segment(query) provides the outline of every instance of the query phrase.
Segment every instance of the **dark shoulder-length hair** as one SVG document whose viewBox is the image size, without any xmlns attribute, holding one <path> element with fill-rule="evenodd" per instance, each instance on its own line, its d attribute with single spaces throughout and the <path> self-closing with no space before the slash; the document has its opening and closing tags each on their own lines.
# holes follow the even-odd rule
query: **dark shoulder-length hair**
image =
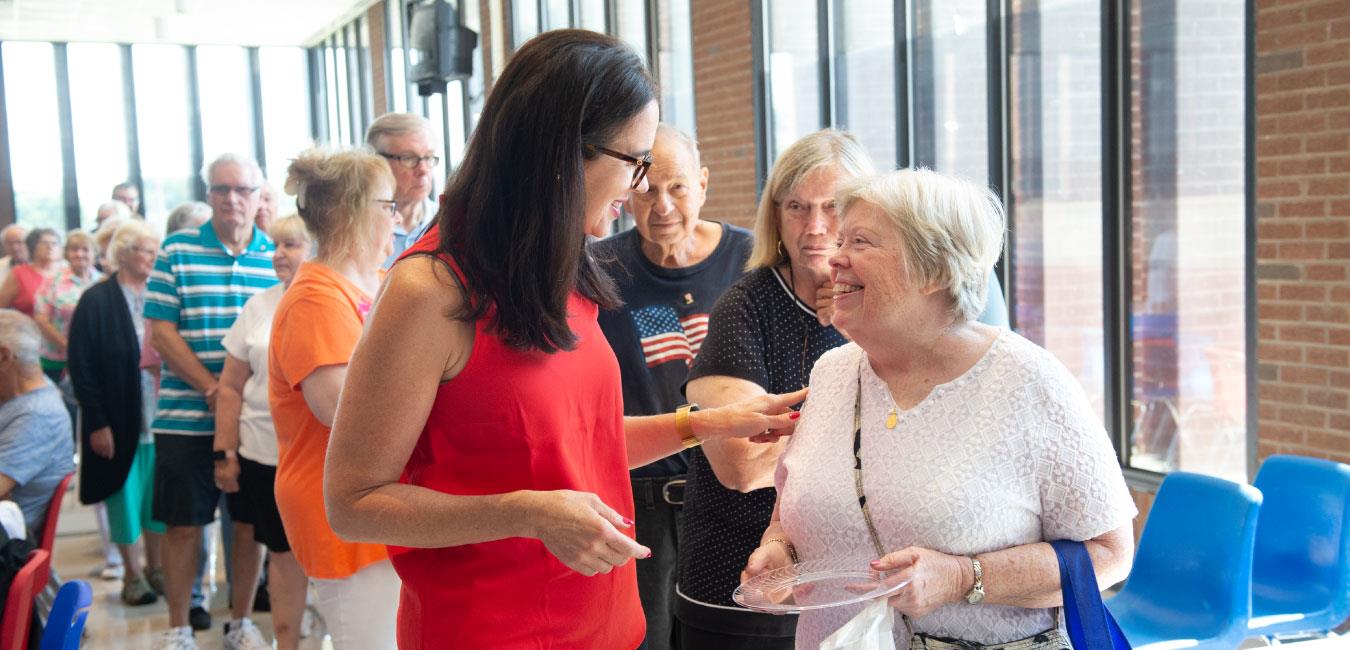
<svg viewBox="0 0 1350 650">
<path fill-rule="evenodd" d="M 467 280 L 465 307 L 452 317 L 474 321 L 490 313 L 490 326 L 512 348 L 550 353 L 574 348 L 578 336 L 568 326 L 567 299 L 574 289 L 603 308 L 615 308 L 619 303 L 615 287 L 586 251 L 583 161 L 594 156 L 585 149 L 585 144 L 604 145 L 657 96 L 655 81 L 637 54 L 617 38 L 584 30 L 558 30 L 540 34 L 517 51 L 494 84 L 460 166 L 449 182 L 438 218 L 441 236 L 440 251 L 453 257 Z"/>
</svg>

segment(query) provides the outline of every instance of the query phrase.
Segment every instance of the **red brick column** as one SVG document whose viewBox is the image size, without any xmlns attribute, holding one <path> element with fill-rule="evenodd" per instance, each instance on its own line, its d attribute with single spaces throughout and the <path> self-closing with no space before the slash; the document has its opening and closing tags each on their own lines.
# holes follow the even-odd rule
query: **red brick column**
<svg viewBox="0 0 1350 650">
<path fill-rule="evenodd" d="M 1350 464 L 1350 3 L 1346 0 L 1258 0 L 1256 22 L 1258 296 L 1260 428 L 1259 454 L 1294 453 L 1329 458 Z"/>
<path fill-rule="evenodd" d="M 750 3 L 740 0 L 706 0 L 691 4 L 695 94 L 698 138 L 704 165 L 710 169 L 709 193 L 701 217 L 749 227 L 753 222 L 756 203 L 756 150 L 754 137 L 753 86 Z"/>
</svg>

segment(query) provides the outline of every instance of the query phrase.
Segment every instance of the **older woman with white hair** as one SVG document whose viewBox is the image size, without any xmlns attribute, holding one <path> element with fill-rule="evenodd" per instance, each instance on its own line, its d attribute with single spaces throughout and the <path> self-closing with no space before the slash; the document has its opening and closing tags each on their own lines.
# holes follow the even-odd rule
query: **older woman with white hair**
<svg viewBox="0 0 1350 650">
<path fill-rule="evenodd" d="M 829 259 L 834 295 L 832 323 L 848 332 L 853 342 L 822 355 L 811 374 L 811 395 L 776 473 L 778 499 L 773 519 L 745 568 L 747 578 L 798 561 L 854 557 L 909 583 L 888 599 L 898 612 L 895 639 L 916 648 L 982 647 L 1069 648 L 1053 609 L 1062 604 L 1056 555 L 1047 541 L 1065 539 L 1085 542 L 1101 585 L 1111 585 L 1127 575 L 1132 555 L 1131 519 L 1136 514 L 1109 438 L 1073 376 L 1052 355 L 1013 332 L 973 321 L 986 302 L 986 272 L 1001 250 L 1004 222 L 999 201 L 984 187 L 927 170 L 902 170 L 845 184 L 839 192 L 840 247 Z M 860 610 L 862 605 L 804 612 L 797 627 L 797 648 L 813 648 Z"/>
<path fill-rule="evenodd" d="M 277 647 L 281 650 L 294 650 L 299 644 L 301 619 L 304 611 L 307 579 L 291 548 L 276 502 L 275 486 L 278 457 L 277 436 L 270 411 L 268 388 L 269 349 L 273 320 L 284 291 L 289 288 L 298 268 L 311 257 L 313 244 L 302 218 L 293 214 L 268 224 L 276 249 L 271 262 L 281 283 L 251 297 L 221 342 L 227 354 L 220 380 L 220 389 L 215 415 L 215 438 L 213 449 L 224 457 L 214 465 L 215 483 L 226 495 L 233 523 L 234 545 L 259 544 L 265 546 L 269 557 L 267 586 Z M 237 639 L 226 638 L 231 647 L 269 647 L 256 626 L 242 623 L 231 630 Z M 254 597 L 254 590 L 236 584 L 232 605 L 242 617 Z M 246 636 L 252 639 L 253 646 L 241 643 Z"/>
<path fill-rule="evenodd" d="M 154 230 L 141 220 L 128 220 L 117 226 L 110 240 L 107 258 L 114 273 L 84 292 L 74 310 L 69 327 L 68 368 L 82 415 L 80 420 L 81 456 L 80 500 L 85 504 L 106 503 L 110 536 L 122 555 L 125 568 L 121 598 L 128 605 L 148 605 L 157 599 L 147 578 L 160 572 L 160 537 L 166 528 L 151 517 L 155 450 L 150 428 L 154 416 L 155 378 L 141 367 L 141 351 L 147 331 L 143 315 L 146 286 L 156 258 L 160 239 Z M 145 532 L 145 567 L 143 571 L 136 544 Z"/>
</svg>

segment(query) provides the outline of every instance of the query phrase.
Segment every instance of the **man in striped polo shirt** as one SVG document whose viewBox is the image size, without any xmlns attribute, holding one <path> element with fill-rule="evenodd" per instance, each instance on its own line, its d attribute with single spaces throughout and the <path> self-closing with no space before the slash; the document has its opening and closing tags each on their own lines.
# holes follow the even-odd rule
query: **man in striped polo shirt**
<svg viewBox="0 0 1350 650">
<path fill-rule="evenodd" d="M 203 174 L 213 212 L 212 218 L 196 230 L 179 231 L 166 237 L 147 288 L 145 314 L 155 349 L 165 361 L 154 425 L 156 456 L 153 515 L 168 526 L 162 550 L 171 629 L 159 641 L 157 647 L 187 650 L 196 648 L 189 622 L 190 591 L 197 566 L 203 526 L 214 520 L 220 493 L 213 480 L 214 405 L 226 353 L 221 342 L 249 297 L 278 283 L 271 261 L 276 246 L 254 223 L 263 176 L 253 159 L 227 154 L 212 161 Z M 253 547 L 251 524 L 235 521 L 235 539 L 248 538 L 246 544 L 236 544 L 232 565 L 235 590 L 247 593 L 250 604 L 259 569 L 259 554 L 246 552 Z M 234 619 L 248 617 L 235 606 Z"/>
</svg>

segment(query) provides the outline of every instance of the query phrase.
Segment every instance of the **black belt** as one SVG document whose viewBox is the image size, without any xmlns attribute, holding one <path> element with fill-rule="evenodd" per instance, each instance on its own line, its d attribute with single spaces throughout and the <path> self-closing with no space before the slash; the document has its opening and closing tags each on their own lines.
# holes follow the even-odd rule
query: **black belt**
<svg viewBox="0 0 1350 650">
<path fill-rule="evenodd" d="M 652 493 L 659 493 L 661 500 L 670 505 L 680 506 L 684 504 L 686 481 L 683 475 L 670 477 L 642 478 L 633 478 L 632 482 L 634 486 L 641 486 Z"/>
</svg>

